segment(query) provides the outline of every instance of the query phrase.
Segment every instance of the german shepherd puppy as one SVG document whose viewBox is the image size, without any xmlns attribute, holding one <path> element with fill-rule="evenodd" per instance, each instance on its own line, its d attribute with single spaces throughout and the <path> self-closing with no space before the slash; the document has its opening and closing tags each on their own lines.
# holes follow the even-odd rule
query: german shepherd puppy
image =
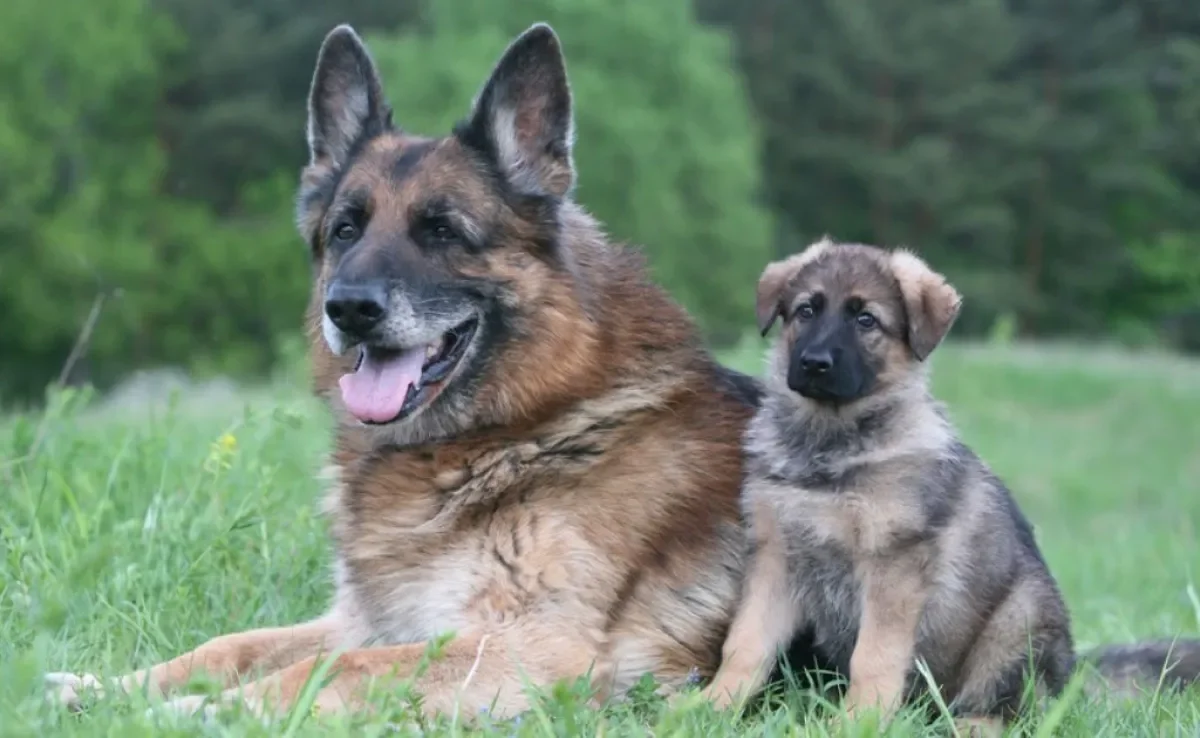
<svg viewBox="0 0 1200 738">
<path fill-rule="evenodd" d="M 746 434 L 747 474 L 743 502 L 755 549 L 741 605 L 724 647 L 724 662 L 705 694 L 722 706 L 761 687 L 779 651 L 799 633 L 810 632 L 816 649 L 849 682 L 845 698 L 849 713 L 880 706 L 885 715 L 920 692 L 924 683 L 913 663 L 923 658 L 953 713 L 997 727 L 1020 712 L 1029 676 L 1045 695 L 1059 694 L 1075 665 L 1068 611 L 1027 522 L 1007 488 L 957 436 L 939 403 L 930 394 L 926 361 L 950 329 L 962 305 L 959 293 L 912 252 L 824 240 L 799 254 L 767 266 L 758 285 L 757 314 L 764 336 L 779 317 L 786 323 L 771 356 L 766 395 Z M 1132 671 L 1154 683 L 1164 667 L 1170 643 L 1099 652 L 1101 669 L 1113 675 Z M 1190 642 L 1177 647 L 1191 662 L 1182 678 L 1193 679 L 1200 668 L 1200 643 Z"/>
<path fill-rule="evenodd" d="M 539 686 L 590 674 L 600 696 L 620 694 L 649 672 L 668 690 L 714 672 L 737 599 L 746 549 L 738 502 L 742 472 L 741 435 L 760 394 L 758 382 L 722 368 L 711 358 L 686 312 L 651 282 L 637 252 L 607 242 L 601 227 L 574 200 L 572 99 L 558 37 L 541 23 L 516 38 L 500 59 L 466 117 L 448 136 L 427 139 L 397 128 L 369 52 L 349 26 L 333 29 L 320 50 L 310 94 L 308 129 L 311 161 L 303 171 L 298 199 L 299 228 L 311 248 L 314 278 L 308 321 L 315 388 L 337 418 L 327 503 L 336 555 L 336 594 L 329 612 L 312 622 L 221 636 L 184 655 L 119 679 L 119 687 L 167 694 L 202 670 L 229 687 L 218 702 L 243 699 L 256 711 L 292 706 L 322 653 L 341 650 L 315 703 L 324 710 L 362 707 L 364 689 L 378 677 L 413 677 L 430 641 L 452 630 L 457 635 L 415 683 L 427 711 L 508 716 L 526 709 L 525 679 Z M 71 704 L 94 677 L 51 675 L 55 695 Z M 201 699 L 184 695 L 167 704 L 186 713 L 201 708 Z"/>
</svg>

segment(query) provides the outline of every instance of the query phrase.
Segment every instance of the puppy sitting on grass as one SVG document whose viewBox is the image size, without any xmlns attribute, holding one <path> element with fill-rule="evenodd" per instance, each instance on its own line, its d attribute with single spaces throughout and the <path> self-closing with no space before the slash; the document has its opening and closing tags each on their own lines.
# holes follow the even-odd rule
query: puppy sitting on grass
<svg viewBox="0 0 1200 738">
<path fill-rule="evenodd" d="M 848 712 L 879 706 L 885 716 L 924 689 L 915 661 L 923 658 L 954 715 L 995 728 L 1021 710 L 1027 676 L 1034 676 L 1043 694 L 1058 694 L 1075 664 L 1068 612 L 1027 522 L 1002 482 L 961 442 L 929 389 L 925 362 L 955 322 L 962 301 L 956 290 L 911 252 L 824 241 L 765 269 L 758 286 L 757 315 L 764 336 L 779 317 L 785 323 L 767 375 L 767 394 L 746 435 L 747 479 L 743 502 L 755 549 L 738 611 L 725 644 L 723 664 L 704 693 L 721 707 L 760 689 L 772 670 L 777 654 L 800 633 L 810 633 L 823 660 L 850 681 L 845 697 Z"/>
</svg>

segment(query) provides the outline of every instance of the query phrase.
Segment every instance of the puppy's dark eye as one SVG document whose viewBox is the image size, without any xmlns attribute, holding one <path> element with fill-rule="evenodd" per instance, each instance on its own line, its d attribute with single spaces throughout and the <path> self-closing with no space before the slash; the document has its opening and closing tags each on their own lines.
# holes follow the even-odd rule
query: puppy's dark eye
<svg viewBox="0 0 1200 738">
<path fill-rule="evenodd" d="M 814 306 L 809 302 L 804 302 L 797 306 L 794 312 L 794 316 L 801 319 L 806 320 L 813 318 L 816 313 Z"/>
<path fill-rule="evenodd" d="M 356 240 L 359 235 L 359 231 L 357 227 L 349 223 L 344 223 L 336 227 L 334 233 L 336 240 L 343 242 L 348 242 Z"/>
<path fill-rule="evenodd" d="M 859 326 L 865 329 L 869 329 L 875 327 L 877 324 L 877 319 L 871 313 L 863 311 L 856 316 L 856 320 Z"/>
</svg>

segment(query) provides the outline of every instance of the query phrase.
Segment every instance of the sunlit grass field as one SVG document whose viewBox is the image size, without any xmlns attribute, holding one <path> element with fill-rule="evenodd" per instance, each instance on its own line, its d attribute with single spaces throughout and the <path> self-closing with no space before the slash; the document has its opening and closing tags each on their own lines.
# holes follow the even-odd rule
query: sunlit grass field
<svg viewBox="0 0 1200 738">
<path fill-rule="evenodd" d="M 0 420 L 0 731 L 7 735 L 390 735 L 414 730 L 402 704 L 385 705 L 377 714 L 352 717 L 313 716 L 302 709 L 271 726 L 237 713 L 212 723 L 148 716 L 141 696 L 100 700 L 76 716 L 41 701 L 40 676 L 44 671 L 83 671 L 111 675 L 173 657 L 220 633 L 305 620 L 323 611 L 331 591 L 324 523 L 315 510 L 320 486 L 314 477 L 326 448 L 327 418 L 305 394 L 306 378 L 297 373 L 260 388 L 185 387 L 168 399 L 130 397 L 110 402 L 77 394 L 58 395 L 45 413 L 10 415 Z M 1079 647 L 1155 636 L 1200 635 L 1200 363 L 1156 355 L 1126 354 L 1094 348 L 948 346 L 934 358 L 935 387 L 966 439 L 1004 477 L 1035 524 L 1039 540 L 1067 598 Z M 599 713 L 584 708 L 578 690 L 549 690 L 522 719 L 479 728 L 494 735 L 877 735 L 871 722 L 835 727 L 802 694 L 789 694 L 779 706 L 757 715 L 718 714 L 699 702 L 672 709 L 649 695 Z M 1063 700 L 1030 730 L 1080 736 L 1200 736 L 1200 686 L 1185 696 L 1154 696 L 1128 703 Z M 761 347 L 752 345 L 724 357 L 729 363 L 757 374 Z M 945 725 L 925 729 L 907 715 L 888 728 L 889 735 L 948 733 Z M 424 725 L 434 735 L 469 733 L 464 726 L 437 719 Z"/>
</svg>

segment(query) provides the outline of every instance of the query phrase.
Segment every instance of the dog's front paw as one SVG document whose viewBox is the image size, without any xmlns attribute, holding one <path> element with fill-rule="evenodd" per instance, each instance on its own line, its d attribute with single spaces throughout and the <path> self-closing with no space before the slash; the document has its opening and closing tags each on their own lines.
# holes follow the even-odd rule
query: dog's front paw
<svg viewBox="0 0 1200 738">
<path fill-rule="evenodd" d="M 215 717 L 219 709 L 220 705 L 213 702 L 211 698 L 201 695 L 189 695 L 168 700 L 147 710 L 146 714 L 147 718 L 152 719 L 156 716 L 185 717 L 198 717 L 203 720 L 209 720 Z"/>
<path fill-rule="evenodd" d="M 178 717 L 196 717 L 204 721 L 214 720 L 222 710 L 235 709 L 239 707 L 246 709 L 252 714 L 257 714 L 256 703 L 252 700 L 244 699 L 232 689 L 215 696 L 195 695 L 183 696 L 165 701 L 148 710 L 146 714 L 149 719 L 157 715 L 164 715 Z"/>
<path fill-rule="evenodd" d="M 82 707 L 82 699 L 84 694 L 91 693 L 98 697 L 103 695 L 103 688 L 98 678 L 90 674 L 79 674 L 59 672 L 44 674 L 44 680 L 46 696 L 50 700 L 64 706 L 73 711 L 79 711 Z"/>
</svg>

